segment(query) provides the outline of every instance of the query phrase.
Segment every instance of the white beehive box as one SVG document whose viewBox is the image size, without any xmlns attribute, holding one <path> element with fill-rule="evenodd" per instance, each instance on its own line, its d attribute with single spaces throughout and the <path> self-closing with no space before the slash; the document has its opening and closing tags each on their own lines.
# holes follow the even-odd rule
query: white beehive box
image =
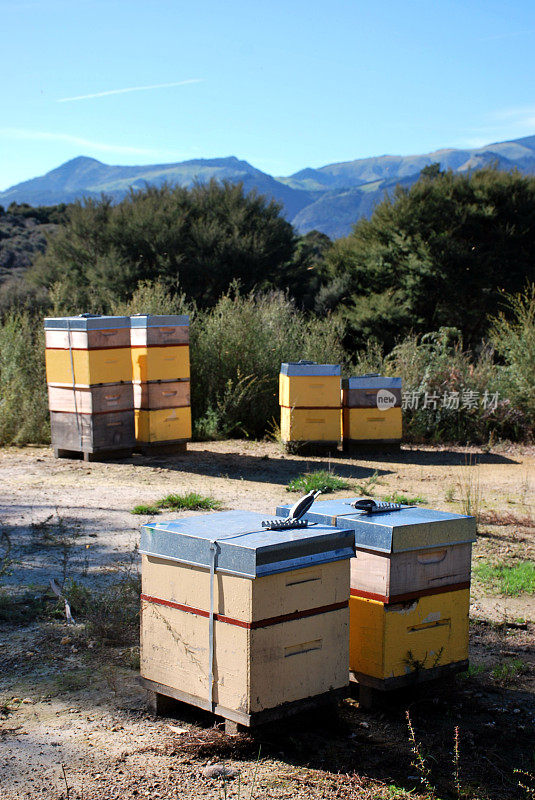
<svg viewBox="0 0 535 800">
<path fill-rule="evenodd" d="M 141 673 L 146 687 L 154 691 L 212 711 L 228 719 L 249 726 L 301 709 L 303 701 L 322 699 L 347 685 L 349 664 L 349 560 L 353 553 L 353 533 L 318 525 L 286 531 L 263 530 L 261 514 L 235 510 L 144 526 L 140 548 L 142 555 L 142 632 Z M 211 572 L 212 554 L 215 562 Z"/>
</svg>

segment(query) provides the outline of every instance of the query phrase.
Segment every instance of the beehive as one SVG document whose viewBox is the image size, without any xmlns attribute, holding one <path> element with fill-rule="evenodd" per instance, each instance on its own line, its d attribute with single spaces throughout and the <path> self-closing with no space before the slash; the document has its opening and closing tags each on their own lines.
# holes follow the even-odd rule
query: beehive
<svg viewBox="0 0 535 800">
<path fill-rule="evenodd" d="M 281 438 L 284 443 L 314 443 L 329 444 L 337 448 L 341 437 L 341 392 L 340 365 L 323 365 L 312 362 L 301 361 L 282 363 L 279 379 L 279 401 L 281 408 Z"/>
<path fill-rule="evenodd" d="M 128 317 L 111 317 L 84 315 L 77 317 L 45 318 L 46 366 L 48 387 L 52 445 L 57 456 L 83 452 L 85 457 L 94 454 L 130 452 L 134 444 L 134 415 L 130 345 L 130 323 Z"/>
<path fill-rule="evenodd" d="M 370 514 L 360 513 L 350 504 L 362 498 L 351 498 L 346 500 L 316 502 L 304 516 L 308 521 L 354 530 L 356 554 L 351 563 L 350 644 L 350 669 L 362 682 L 367 677 L 387 683 L 394 677 L 399 678 L 403 673 L 390 671 L 391 664 L 409 663 L 411 648 L 402 649 L 410 642 L 428 645 L 435 655 L 430 659 L 414 658 L 421 678 L 423 671 L 462 662 L 467 658 L 468 642 L 467 626 L 472 544 L 476 537 L 475 518 L 435 510 L 403 506 L 397 511 Z M 385 671 L 380 675 L 367 673 L 367 662 L 359 660 L 367 646 L 376 654 L 388 649 L 388 657 L 384 655 Z M 409 633 L 419 634 L 406 639 L 399 621 L 416 600 L 415 614 L 430 618 L 423 622 L 411 622 Z M 370 633 L 365 622 L 380 617 L 382 621 Z M 447 643 L 435 649 L 436 638 L 447 634 Z M 280 506 L 276 513 L 283 517 L 288 516 L 290 506 Z M 390 612 L 394 605 L 402 610 L 400 617 Z M 367 645 L 361 642 L 363 635 L 368 639 Z M 454 601 L 451 611 L 449 603 L 454 594 Z M 456 644 L 450 646 L 450 635 Z M 411 675 L 408 668 L 402 675 Z M 457 660 L 458 652 L 465 654 Z M 434 631 L 447 626 L 448 630 Z"/>
<path fill-rule="evenodd" d="M 401 378 L 391 378 L 375 375 L 366 375 L 342 380 L 343 426 L 343 449 L 350 450 L 355 446 L 366 444 L 395 444 L 400 442 L 402 437 L 401 382 Z"/>
<path fill-rule="evenodd" d="M 285 531 L 263 530 L 262 515 L 243 511 L 217 513 L 170 522 L 153 523 L 143 528 L 140 550 L 142 554 L 142 630 L 141 673 L 147 688 L 212 711 L 233 721 L 249 726 L 299 709 L 301 702 L 324 697 L 348 684 L 348 641 L 349 559 L 353 553 L 353 533 L 320 526 Z"/>
<path fill-rule="evenodd" d="M 131 318 L 131 350 L 134 391 L 136 441 L 145 446 L 181 444 L 191 438 L 189 339 L 189 317 L 180 315 L 136 315 Z"/>
</svg>

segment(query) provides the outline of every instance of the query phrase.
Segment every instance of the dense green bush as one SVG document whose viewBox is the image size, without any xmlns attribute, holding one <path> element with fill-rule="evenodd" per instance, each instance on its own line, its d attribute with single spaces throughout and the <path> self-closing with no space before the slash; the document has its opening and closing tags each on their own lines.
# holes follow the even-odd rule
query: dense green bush
<svg viewBox="0 0 535 800">
<path fill-rule="evenodd" d="M 506 297 L 509 310 L 513 311 L 512 319 L 503 314 L 495 320 L 492 332 L 492 343 L 481 346 L 476 354 L 464 349 L 460 332 L 454 328 L 444 328 L 419 336 L 412 334 L 405 337 L 385 356 L 379 342 L 372 341 L 369 348 L 358 353 L 352 368 L 353 374 L 372 372 L 400 376 L 403 382 L 404 409 L 403 414 L 405 439 L 411 441 L 486 443 L 500 438 L 526 441 L 532 439 L 535 422 L 535 290 L 531 287 L 523 294 Z M 497 363 L 497 354 L 502 357 L 506 364 Z"/>
<path fill-rule="evenodd" d="M 42 320 L 28 311 L 10 312 L 0 324 L 0 444 L 16 444 L 41 443 L 50 441 L 49 421 L 44 358 L 44 337 Z"/>
<path fill-rule="evenodd" d="M 31 277 L 39 284 L 48 287 L 59 281 L 66 283 L 75 296 L 78 306 L 88 307 L 97 300 L 104 308 L 110 297 L 128 300 L 139 281 L 161 278 L 172 288 L 180 286 L 187 296 L 205 307 L 214 304 L 234 280 L 239 280 L 246 292 L 258 287 L 284 286 L 295 277 L 295 270 L 306 271 L 306 264 L 293 261 L 297 238 L 291 225 L 280 214 L 281 206 L 253 192 L 245 194 L 241 184 L 219 183 L 215 180 L 191 188 L 163 186 L 134 191 L 114 206 L 109 198 L 78 202 L 67 209 L 67 220 L 50 240 L 46 253 L 35 264 Z"/>
<path fill-rule="evenodd" d="M 236 285 L 230 292 L 222 296 L 214 307 L 194 316 L 191 330 L 192 346 L 192 402 L 195 432 L 200 439 L 238 435 L 260 436 L 279 417 L 278 394 L 278 377 L 281 362 L 303 358 L 329 363 L 343 363 L 346 358 L 342 346 L 343 326 L 332 318 L 309 317 L 297 310 L 294 304 L 281 292 L 256 295 L 239 295 Z"/>
<path fill-rule="evenodd" d="M 372 335 L 389 348 L 411 331 L 421 334 L 447 326 L 459 329 L 466 345 L 474 349 L 487 334 L 490 317 L 499 311 L 502 290 L 513 294 L 520 291 L 533 270 L 533 244 L 535 240 L 535 177 L 487 168 L 478 171 L 458 173 L 429 170 L 409 189 L 398 186 L 392 195 L 376 207 L 371 218 L 358 220 L 350 237 L 337 240 L 326 256 L 329 278 L 318 299 L 324 307 L 337 308 L 347 322 L 351 341 L 361 346 Z"/>
</svg>

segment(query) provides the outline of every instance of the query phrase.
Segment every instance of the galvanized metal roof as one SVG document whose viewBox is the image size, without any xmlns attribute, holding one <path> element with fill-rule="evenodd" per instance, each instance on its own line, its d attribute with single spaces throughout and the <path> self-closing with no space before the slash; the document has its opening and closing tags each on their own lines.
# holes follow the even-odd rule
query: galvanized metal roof
<svg viewBox="0 0 535 800">
<path fill-rule="evenodd" d="M 145 315 L 139 314 L 130 317 L 130 323 L 132 328 L 162 327 L 181 326 L 189 326 L 189 315 Z"/>
<path fill-rule="evenodd" d="M 340 365 L 330 364 L 318 364 L 311 362 L 286 362 L 281 364 L 281 374 L 291 376 L 308 376 L 317 377 L 341 376 L 341 369 Z"/>
<path fill-rule="evenodd" d="M 342 387 L 345 389 L 389 389 L 394 388 L 401 389 L 402 385 L 401 377 L 366 376 L 358 376 L 356 377 L 344 378 L 342 381 Z"/>
<path fill-rule="evenodd" d="M 330 526 L 314 525 L 301 529 L 281 531 L 268 530 L 260 526 L 263 520 L 269 519 L 270 515 L 244 511 L 228 511 L 201 515 L 178 520 L 153 522 L 142 527 L 140 553 L 187 564 L 209 568 L 211 561 L 211 542 L 217 542 L 217 571 L 240 575 L 252 578 L 302 568 L 316 564 L 351 558 L 354 554 L 354 536 L 352 531 L 339 529 Z"/>
<path fill-rule="evenodd" d="M 80 316 L 75 316 L 55 318 L 45 318 L 44 323 L 45 330 L 66 330 L 81 331 L 102 330 L 126 328 L 130 328 L 130 317 L 124 316 L 78 315 Z"/>
<path fill-rule="evenodd" d="M 305 519 L 325 525 L 333 525 L 341 529 L 355 531 L 355 547 L 390 553 L 412 550 L 428 549 L 434 547 L 471 542 L 476 541 L 476 522 L 474 517 L 425 508 L 404 506 L 398 511 L 370 515 L 359 513 L 351 507 L 351 503 L 361 498 L 348 498 L 343 500 L 317 501 L 304 516 Z M 279 516 L 288 517 L 290 506 L 279 506 L 276 512 Z"/>
</svg>

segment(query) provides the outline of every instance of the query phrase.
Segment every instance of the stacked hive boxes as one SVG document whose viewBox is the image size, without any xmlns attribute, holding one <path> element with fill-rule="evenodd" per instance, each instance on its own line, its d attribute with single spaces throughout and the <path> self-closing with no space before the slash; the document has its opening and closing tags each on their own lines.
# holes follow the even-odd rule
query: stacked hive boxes
<svg viewBox="0 0 535 800">
<path fill-rule="evenodd" d="M 350 669 L 353 677 L 363 684 L 381 689 L 395 688 L 413 681 L 429 679 L 448 671 L 466 668 L 468 655 L 468 625 L 471 548 L 476 536 L 475 518 L 428 509 L 403 507 L 396 511 L 367 514 L 358 512 L 351 504 L 355 500 L 318 502 L 305 516 L 308 520 L 355 532 L 356 555 L 351 564 L 350 630 Z M 277 514 L 288 516 L 289 506 L 277 508 Z"/>
<path fill-rule="evenodd" d="M 265 530 L 261 514 L 235 510 L 144 526 L 141 539 L 142 567 L 142 634 L 141 671 L 145 686 L 158 696 L 172 697 L 212 711 L 234 722 L 250 726 L 303 708 L 309 701 L 318 702 L 348 684 L 348 641 L 349 558 L 353 555 L 353 532 L 319 525 L 291 530 Z"/>
<path fill-rule="evenodd" d="M 162 446 L 177 449 L 185 447 L 185 442 L 191 438 L 190 378 L 189 357 L 189 320 L 188 316 L 166 315 L 137 315 L 131 318 L 130 338 L 134 387 L 135 420 L 136 438 L 142 449 L 149 450 Z"/>
<path fill-rule="evenodd" d="M 131 360 L 130 353 L 130 321 L 128 317 L 108 317 L 84 315 L 77 317 L 45 318 L 46 368 L 48 386 L 52 444 L 57 457 L 76 452 L 83 453 L 86 460 L 103 456 L 107 453 L 130 453 L 135 443 Z"/>
<path fill-rule="evenodd" d="M 279 379 L 279 401 L 281 408 L 281 438 L 288 448 L 310 446 L 337 449 L 341 436 L 341 370 L 339 365 L 323 365 L 308 361 L 282 363 Z"/>
<path fill-rule="evenodd" d="M 349 451 L 362 444 L 400 444 L 402 435 L 401 386 L 401 378 L 389 378 L 376 375 L 366 375 L 342 380 L 343 428 L 343 449 Z"/>
</svg>

